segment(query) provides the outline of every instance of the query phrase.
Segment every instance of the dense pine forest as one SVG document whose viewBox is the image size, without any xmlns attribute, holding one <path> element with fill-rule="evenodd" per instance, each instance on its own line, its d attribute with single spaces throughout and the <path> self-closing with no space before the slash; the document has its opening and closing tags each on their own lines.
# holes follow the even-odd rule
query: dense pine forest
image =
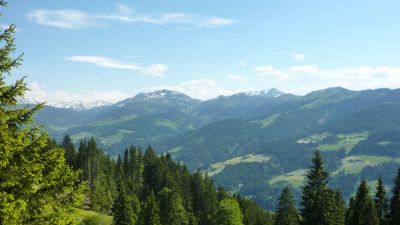
<svg viewBox="0 0 400 225">
<path fill-rule="evenodd" d="M 98 148 L 94 139 L 82 140 L 77 151 L 67 135 L 62 144 L 65 150 L 66 161 L 73 167 L 82 171 L 82 181 L 87 181 L 88 185 L 83 207 L 100 212 L 113 215 L 115 224 L 138 224 L 142 225 L 153 224 L 211 224 L 216 225 L 227 224 L 262 225 L 270 224 L 283 225 L 310 224 L 331 225 L 335 224 L 352 225 L 392 225 L 399 224 L 400 202 L 400 168 L 395 181 L 395 186 L 392 192 L 390 201 L 383 179 L 379 179 L 372 191 L 366 181 L 362 180 L 355 195 L 347 201 L 343 198 L 340 190 L 329 188 L 328 183 L 328 175 L 321 155 L 317 150 L 314 154 L 303 188 L 300 202 L 296 203 L 292 195 L 291 187 L 285 187 L 282 191 L 275 214 L 265 211 L 248 198 L 236 194 L 228 193 L 221 187 L 216 188 L 209 177 L 199 171 L 191 175 L 184 165 L 174 162 L 169 154 L 157 156 L 150 146 L 143 152 L 139 148 L 131 147 L 115 160 L 106 155 Z"/>
<path fill-rule="evenodd" d="M 201 225 L 214 224 L 246 224 L 250 225 L 272 224 L 272 215 L 258 206 L 252 201 L 239 195 L 227 193 L 222 187 L 216 188 L 211 179 L 199 171 L 192 175 L 185 166 L 173 161 L 169 154 L 157 156 L 150 146 L 144 151 L 139 148 L 131 147 L 125 150 L 124 155 L 120 156 L 115 160 L 104 154 L 102 150 L 98 148 L 94 139 L 80 141 L 77 151 L 72 143 L 70 137 L 66 136 L 62 144 L 65 151 L 65 158 L 69 165 L 81 171 L 81 180 L 87 183 L 88 187 L 83 204 L 85 208 L 114 216 L 115 224 L 138 224 L 142 225 L 155 224 L 180 224 L 184 225 L 197 224 Z"/>
</svg>

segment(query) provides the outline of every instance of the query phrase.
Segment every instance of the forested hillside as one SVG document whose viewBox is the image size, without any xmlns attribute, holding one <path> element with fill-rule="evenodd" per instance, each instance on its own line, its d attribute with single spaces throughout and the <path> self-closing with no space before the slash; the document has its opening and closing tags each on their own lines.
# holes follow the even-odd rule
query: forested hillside
<svg viewBox="0 0 400 225">
<path fill-rule="evenodd" d="M 216 224 L 214 225 L 226 224 L 265 225 L 273 223 L 273 218 L 271 214 L 258 206 L 252 201 L 237 194 L 229 194 L 221 187 L 217 188 L 209 177 L 200 172 L 190 173 L 184 165 L 174 162 L 169 154 L 157 156 L 150 146 L 143 152 L 140 148 L 131 147 L 125 150 L 124 154 L 119 156 L 116 161 L 106 155 L 98 148 L 94 139 L 85 140 L 81 141 L 77 151 L 67 135 L 62 144 L 65 150 L 66 161 L 74 168 L 81 171 L 81 180 L 88 183 L 88 189 L 85 194 L 83 207 L 101 213 L 113 215 L 115 224 L 125 224 L 152 225 L 163 224 L 190 225 L 194 224 L 203 225 Z"/>
<path fill-rule="evenodd" d="M 176 224 L 182 225 L 189 224 L 219 225 L 224 224 L 240 225 L 245 224 L 264 225 L 268 224 L 283 225 L 317 224 L 326 225 L 394 225 L 400 223 L 400 169 L 399 167 L 391 194 L 387 190 L 387 183 L 380 177 L 376 183 L 369 183 L 364 179 L 359 182 L 355 195 L 348 199 L 344 198 L 340 189 L 336 189 L 329 185 L 329 174 L 326 169 L 322 156 L 318 150 L 313 153 L 311 165 L 306 172 L 305 182 L 301 185 L 300 198 L 297 202 L 293 196 L 293 187 L 286 186 L 280 191 L 276 209 L 274 214 L 260 208 L 251 199 L 243 197 L 237 194 L 228 193 L 221 187 L 216 188 L 211 179 L 199 171 L 191 174 L 186 167 L 173 161 L 169 154 L 157 156 L 150 146 L 143 152 L 139 148 L 131 147 L 125 150 L 123 155 L 118 156 L 116 161 L 112 160 L 98 148 L 94 139 L 80 141 L 78 152 L 67 135 L 62 144 L 65 150 L 65 156 L 70 165 L 82 171 L 82 181 L 87 181 L 89 187 L 85 194 L 84 208 L 107 214 L 113 215 L 114 224 L 135 224 L 139 225 Z M 273 201 L 267 195 L 264 201 Z"/>
<path fill-rule="evenodd" d="M 357 183 L 363 176 L 370 182 L 376 181 L 381 174 L 386 182 L 390 182 L 399 163 L 399 146 L 400 122 L 397 115 L 400 114 L 400 90 L 383 89 L 360 91 L 352 91 L 337 87 L 312 92 L 304 96 L 286 94 L 276 89 L 260 92 L 241 93 L 229 96 L 223 96 L 205 101 L 196 100 L 177 92 L 165 90 L 141 94 L 107 107 L 78 112 L 70 109 L 58 109 L 47 107 L 36 115 L 36 119 L 44 124 L 52 136 L 60 141 L 64 134 L 69 133 L 74 143 L 78 143 L 80 139 L 94 137 L 101 148 L 113 156 L 121 154 L 121 150 L 133 143 L 139 146 L 153 145 L 158 154 L 168 152 L 176 160 L 183 161 L 190 171 L 195 171 L 199 168 L 209 174 L 218 185 L 223 185 L 228 191 L 236 191 L 246 196 L 255 196 L 256 201 L 264 207 L 272 210 L 279 195 L 279 190 L 289 184 L 296 189 L 294 195 L 299 198 L 299 188 L 304 180 L 307 163 L 314 150 L 320 150 L 327 162 L 327 168 L 331 178 L 329 182 L 334 186 L 341 189 L 346 199 L 355 192 Z M 270 202 L 265 201 L 267 196 L 273 196 L 274 201 Z M 389 168 L 390 173 L 383 173 L 383 168 Z M 76 118 L 73 123 L 69 118 Z"/>
</svg>

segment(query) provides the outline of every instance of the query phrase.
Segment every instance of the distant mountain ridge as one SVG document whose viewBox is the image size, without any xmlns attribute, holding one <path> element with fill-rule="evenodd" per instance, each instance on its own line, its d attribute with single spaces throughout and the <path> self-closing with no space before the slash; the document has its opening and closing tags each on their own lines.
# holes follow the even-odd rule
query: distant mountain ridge
<svg viewBox="0 0 400 225">
<path fill-rule="evenodd" d="M 174 91 L 164 90 L 147 93 L 142 93 L 109 106 L 80 111 L 47 106 L 36 115 L 35 119 L 46 127 L 51 136 L 59 140 L 67 133 L 76 141 L 94 136 L 103 149 L 111 155 L 119 154 L 128 146 L 132 144 L 144 147 L 150 144 L 161 152 L 168 152 L 177 160 L 182 161 L 192 170 L 199 168 L 210 173 L 215 181 L 230 190 L 239 191 L 245 195 L 252 196 L 258 199 L 269 199 L 265 196 L 275 197 L 274 191 L 287 184 L 298 187 L 301 183 L 313 150 L 320 150 L 325 158 L 328 168 L 331 173 L 333 185 L 345 190 L 344 194 L 348 196 L 353 190 L 353 186 L 367 169 L 371 182 L 379 175 L 390 177 L 379 172 L 383 169 L 400 163 L 400 142 L 397 138 L 400 134 L 400 89 L 382 89 L 359 91 L 353 91 L 338 87 L 334 87 L 309 93 L 303 96 L 288 94 L 275 89 L 264 91 L 241 93 L 202 101 Z M 267 202 L 261 202 L 266 208 L 274 208 Z"/>
<path fill-rule="evenodd" d="M 86 101 L 76 101 L 54 102 L 45 102 L 44 101 L 45 105 L 57 108 L 62 108 L 75 110 L 79 111 L 88 110 L 96 108 L 110 106 L 115 104 L 121 106 L 124 102 L 131 101 L 146 101 L 154 99 L 165 100 L 173 98 L 179 99 L 180 97 L 182 101 L 202 101 L 182 93 L 175 91 L 164 89 L 151 92 L 143 92 L 139 93 L 133 97 L 125 99 L 116 103 L 113 103 L 109 101 L 101 100 L 88 102 Z M 268 90 L 254 91 L 240 92 L 232 95 L 245 95 L 252 96 L 273 97 L 277 97 L 285 93 L 275 88 L 273 88 Z M 21 99 L 20 104 L 37 104 L 41 102 L 35 100 L 29 99 Z"/>
</svg>

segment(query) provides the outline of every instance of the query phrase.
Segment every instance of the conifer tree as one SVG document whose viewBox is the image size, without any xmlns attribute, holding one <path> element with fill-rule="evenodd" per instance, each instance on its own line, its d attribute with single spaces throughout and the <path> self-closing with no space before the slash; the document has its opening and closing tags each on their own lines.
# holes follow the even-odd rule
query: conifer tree
<svg viewBox="0 0 400 225">
<path fill-rule="evenodd" d="M 363 179 L 360 184 L 355 197 L 353 203 L 349 209 L 352 213 L 347 213 L 350 215 L 348 219 L 348 225 L 379 225 L 379 220 L 377 211 L 374 203 L 370 196 L 369 188 L 366 181 Z"/>
<path fill-rule="evenodd" d="M 392 196 L 390 204 L 389 220 L 389 224 L 392 225 L 396 225 L 400 224 L 400 167 L 397 172 L 397 175 L 394 181 L 394 186 L 392 192 Z"/>
<path fill-rule="evenodd" d="M 214 215 L 212 223 L 214 225 L 243 225 L 243 216 L 241 212 L 240 207 L 237 201 L 233 199 L 225 199 L 220 202 L 219 202 L 216 214 Z"/>
<path fill-rule="evenodd" d="M 139 216 L 139 225 L 161 225 L 159 211 L 159 207 L 154 194 L 153 192 L 150 192 L 147 199 L 144 204 Z"/>
<path fill-rule="evenodd" d="M 175 192 L 170 189 L 166 187 L 165 187 L 157 194 L 158 202 L 159 200 L 160 212 L 160 216 L 162 219 L 162 223 L 165 225 L 189 225 L 189 216 L 187 212 L 183 206 L 181 197 Z"/>
<path fill-rule="evenodd" d="M 385 187 L 383 183 L 383 181 L 381 177 L 379 177 L 377 184 L 376 191 L 374 199 L 374 202 L 377 209 L 378 216 L 380 221 L 380 225 L 387 225 L 387 221 L 389 208 L 389 201 L 387 197 L 386 196 L 386 192 Z"/>
<path fill-rule="evenodd" d="M 329 189 L 325 192 L 325 198 L 327 202 L 327 205 L 325 211 L 325 223 L 323 224 L 334 225 L 343 225 L 345 224 L 346 208 L 344 200 L 339 190 L 335 190 Z"/>
<path fill-rule="evenodd" d="M 65 152 L 64 154 L 66 163 L 75 169 L 77 169 L 77 159 L 78 155 L 74 143 L 73 145 L 71 138 L 68 136 L 70 135 L 66 135 L 63 140 L 62 144 L 62 148 L 63 146 Z"/>
<path fill-rule="evenodd" d="M 118 185 L 118 195 L 114 203 L 112 210 L 113 218 L 115 225 L 131 225 L 135 224 L 137 220 L 137 216 L 132 208 L 132 206 L 129 201 L 125 189 L 124 185 L 121 180 Z"/>
<path fill-rule="evenodd" d="M 323 161 L 319 151 L 316 151 L 312 160 L 312 165 L 306 176 L 305 186 L 303 187 L 303 191 L 301 199 L 301 210 L 302 224 L 307 225 L 313 224 L 314 225 L 326 225 L 325 213 L 327 202 L 325 197 L 325 193 L 327 189 L 328 178 L 328 174 L 325 170 Z"/>
<path fill-rule="evenodd" d="M 279 201 L 277 209 L 275 215 L 275 225 L 298 225 L 300 220 L 299 214 L 298 214 L 297 210 L 294 205 L 294 200 L 289 188 L 285 187 L 282 191 L 280 198 L 279 196 Z"/>
<path fill-rule="evenodd" d="M 23 61 L 21 57 L 13 58 L 16 49 L 14 43 L 13 34 L 16 28 L 14 24 L 0 31 L 0 160 L 0 224 L 66 224 L 74 222 L 71 216 L 72 208 L 80 199 L 82 188 L 78 179 L 79 174 L 71 169 L 65 162 L 63 149 L 52 142 L 42 130 L 31 123 L 33 114 L 41 108 L 40 104 L 30 108 L 16 108 L 19 99 L 24 97 L 27 88 L 24 79 L 20 79 L 11 84 L 5 82 L 6 76 Z M 0 0 L 0 6 L 6 6 L 6 1 Z"/>
</svg>

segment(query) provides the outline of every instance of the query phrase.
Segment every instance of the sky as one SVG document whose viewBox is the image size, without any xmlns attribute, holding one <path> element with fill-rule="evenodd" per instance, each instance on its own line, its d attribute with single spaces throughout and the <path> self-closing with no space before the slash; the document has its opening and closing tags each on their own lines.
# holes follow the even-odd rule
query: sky
<svg viewBox="0 0 400 225">
<path fill-rule="evenodd" d="M 80 0 L 42 0 L 38 1 L 12 0 L 6 8 L 2 8 L 1 30 L 10 24 L 17 24 L 15 42 L 17 46 L 16 54 L 24 53 L 24 63 L 13 71 L 9 81 L 25 76 L 31 90 L 26 97 L 38 101 L 60 102 L 79 101 L 89 102 L 101 100 L 115 102 L 139 93 L 163 89 L 175 90 L 203 100 L 239 92 L 276 88 L 288 93 L 303 95 L 314 90 L 339 86 L 353 90 L 384 88 L 400 88 L 400 16 L 398 12 L 400 1 L 396 0 L 281 0 L 277 1 L 265 0 L 201 0 L 156 0 L 148 1 L 122 0 L 118 1 Z"/>
</svg>

